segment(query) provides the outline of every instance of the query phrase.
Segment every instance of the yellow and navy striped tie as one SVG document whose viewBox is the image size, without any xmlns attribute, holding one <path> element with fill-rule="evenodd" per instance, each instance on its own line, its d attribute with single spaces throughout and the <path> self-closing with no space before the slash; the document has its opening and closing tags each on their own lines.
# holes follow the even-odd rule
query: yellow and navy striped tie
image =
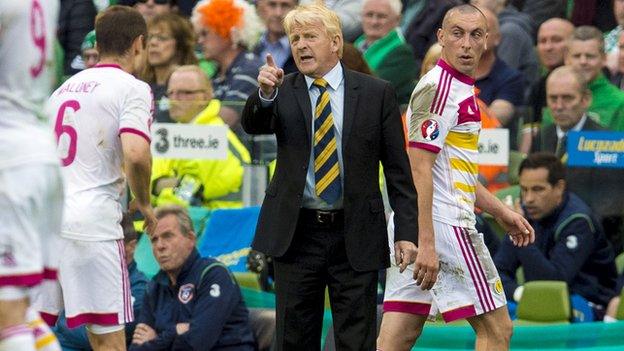
<svg viewBox="0 0 624 351">
<path fill-rule="evenodd" d="M 314 126 L 314 154 L 315 184 L 317 196 L 330 205 L 340 198 L 341 192 L 341 181 L 333 118 L 331 108 L 329 92 L 327 90 L 327 83 L 323 78 L 314 80 L 313 85 L 319 89 L 320 93 L 316 103 Z"/>
</svg>

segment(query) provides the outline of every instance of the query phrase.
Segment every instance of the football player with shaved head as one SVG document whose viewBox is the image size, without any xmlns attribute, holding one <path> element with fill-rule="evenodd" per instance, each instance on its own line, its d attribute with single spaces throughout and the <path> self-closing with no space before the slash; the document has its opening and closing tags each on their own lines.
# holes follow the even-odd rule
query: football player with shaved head
<svg viewBox="0 0 624 351">
<path fill-rule="evenodd" d="M 523 217 L 505 206 L 477 181 L 478 167 L 476 162 L 481 125 L 479 109 L 474 92 L 475 71 L 481 56 L 486 51 L 488 31 L 486 18 L 479 9 L 471 5 L 460 5 L 448 11 L 437 34 L 442 50 L 440 61 L 417 84 L 408 108 L 409 147 L 408 151 L 414 181 L 418 196 L 418 251 L 415 263 L 403 271 L 394 260 L 388 272 L 384 304 L 384 314 L 377 346 L 379 350 L 410 350 L 420 334 L 426 319 L 439 313 L 446 322 L 466 318 L 477 334 L 475 349 L 480 350 L 501 350 L 509 348 L 512 326 L 501 281 L 480 233 L 475 230 L 474 205 L 494 215 L 505 229 L 515 245 L 525 246 L 534 240 L 534 231 Z M 391 243 L 394 230 L 392 218 L 389 222 L 389 236 Z"/>
</svg>

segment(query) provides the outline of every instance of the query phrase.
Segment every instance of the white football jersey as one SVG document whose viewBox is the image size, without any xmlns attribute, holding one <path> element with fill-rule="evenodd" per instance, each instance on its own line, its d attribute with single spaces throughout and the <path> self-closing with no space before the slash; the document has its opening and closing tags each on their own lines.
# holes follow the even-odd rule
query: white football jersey
<svg viewBox="0 0 624 351">
<path fill-rule="evenodd" d="M 62 236 L 71 239 L 93 241 L 119 239 L 124 237 L 119 223 L 121 219 L 121 206 L 119 200 L 125 184 L 122 168 L 123 157 L 120 133 L 133 133 L 143 137 L 150 143 L 150 127 L 152 119 L 153 99 L 150 87 L 115 65 L 98 65 L 93 68 L 82 71 L 70 78 L 53 93 L 49 100 L 47 112 L 55 122 L 55 130 L 58 137 L 58 152 L 61 159 L 66 193 Z"/>
<path fill-rule="evenodd" d="M 474 205 L 476 198 L 476 191 L 478 171 L 477 159 L 478 153 L 478 142 L 481 125 L 480 113 L 474 92 L 474 79 L 458 71 L 442 60 L 439 60 L 436 66 L 421 78 L 413 92 L 407 112 L 409 131 L 409 146 L 426 150 L 437 154 L 433 169 L 433 194 L 432 215 L 434 220 L 460 227 L 475 227 Z M 422 101 L 423 94 L 431 94 L 432 101 Z"/>
<path fill-rule="evenodd" d="M 53 49 L 58 19 L 59 4 L 58 0 L 1 0 L 0 6 L 0 169 L 30 163 L 58 163 L 58 159 L 55 155 L 55 148 L 52 130 L 43 116 L 43 106 L 53 87 L 54 76 Z"/>
</svg>

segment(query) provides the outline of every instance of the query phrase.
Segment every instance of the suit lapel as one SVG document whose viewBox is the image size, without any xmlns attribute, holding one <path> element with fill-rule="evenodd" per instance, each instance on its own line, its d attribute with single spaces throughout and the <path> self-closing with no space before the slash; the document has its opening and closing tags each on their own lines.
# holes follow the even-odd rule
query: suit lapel
<svg viewBox="0 0 624 351">
<path fill-rule="evenodd" d="M 342 138 L 342 152 L 344 156 L 346 144 L 347 145 L 357 109 L 358 95 L 358 85 L 359 81 L 356 75 L 343 66 L 344 77 L 345 81 L 344 96 L 344 108 Z"/>
<path fill-rule="evenodd" d="M 309 94 L 307 86 L 303 74 L 298 73 L 295 79 L 293 84 L 294 88 L 294 93 L 298 104 L 302 112 L 304 118 L 304 122 L 306 130 L 306 135 L 310 143 L 311 139 L 311 134 L 312 114 Z"/>
</svg>

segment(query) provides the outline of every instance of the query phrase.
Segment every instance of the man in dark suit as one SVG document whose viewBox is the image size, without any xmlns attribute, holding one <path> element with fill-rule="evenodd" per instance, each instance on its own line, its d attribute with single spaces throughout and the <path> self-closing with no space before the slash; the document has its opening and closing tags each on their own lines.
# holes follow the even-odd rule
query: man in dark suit
<svg viewBox="0 0 624 351">
<path fill-rule="evenodd" d="M 553 115 L 554 124 L 543 127 L 540 133 L 540 151 L 552 152 L 565 164 L 567 160 L 567 134 L 571 131 L 600 131 L 605 129 L 592 118 L 587 110 L 591 102 L 592 97 L 584 78 L 570 66 L 562 66 L 552 71 L 546 82 L 546 102 Z M 616 248 L 621 248 L 621 239 L 618 231 L 621 224 L 621 215 L 624 211 L 624 193 L 620 184 L 624 175 L 623 170 L 598 168 L 568 167 L 566 181 L 568 188 L 584 200 L 602 220 L 605 231 Z"/>
<path fill-rule="evenodd" d="M 277 165 L 274 177 L 267 190 L 252 247 L 274 258 L 277 321 L 276 332 L 277 350 L 320 350 L 320 345 L 325 289 L 329 289 L 337 350 L 371 350 L 375 348 L 376 293 L 377 271 L 390 265 L 384 210 L 379 183 L 379 162 L 383 164 L 391 206 L 395 211 L 397 260 L 404 269 L 416 257 L 417 224 L 416 195 L 411 176 L 405 144 L 405 138 L 394 91 L 388 83 L 344 68 L 340 61 L 343 44 L 340 22 L 336 14 L 322 5 L 313 4 L 296 8 L 287 15 L 284 22 L 294 58 L 300 72 L 286 76 L 269 55 L 257 78 L 261 89 L 248 98 L 243 114 L 243 126 L 249 134 L 276 134 L 278 145 Z"/>
</svg>

